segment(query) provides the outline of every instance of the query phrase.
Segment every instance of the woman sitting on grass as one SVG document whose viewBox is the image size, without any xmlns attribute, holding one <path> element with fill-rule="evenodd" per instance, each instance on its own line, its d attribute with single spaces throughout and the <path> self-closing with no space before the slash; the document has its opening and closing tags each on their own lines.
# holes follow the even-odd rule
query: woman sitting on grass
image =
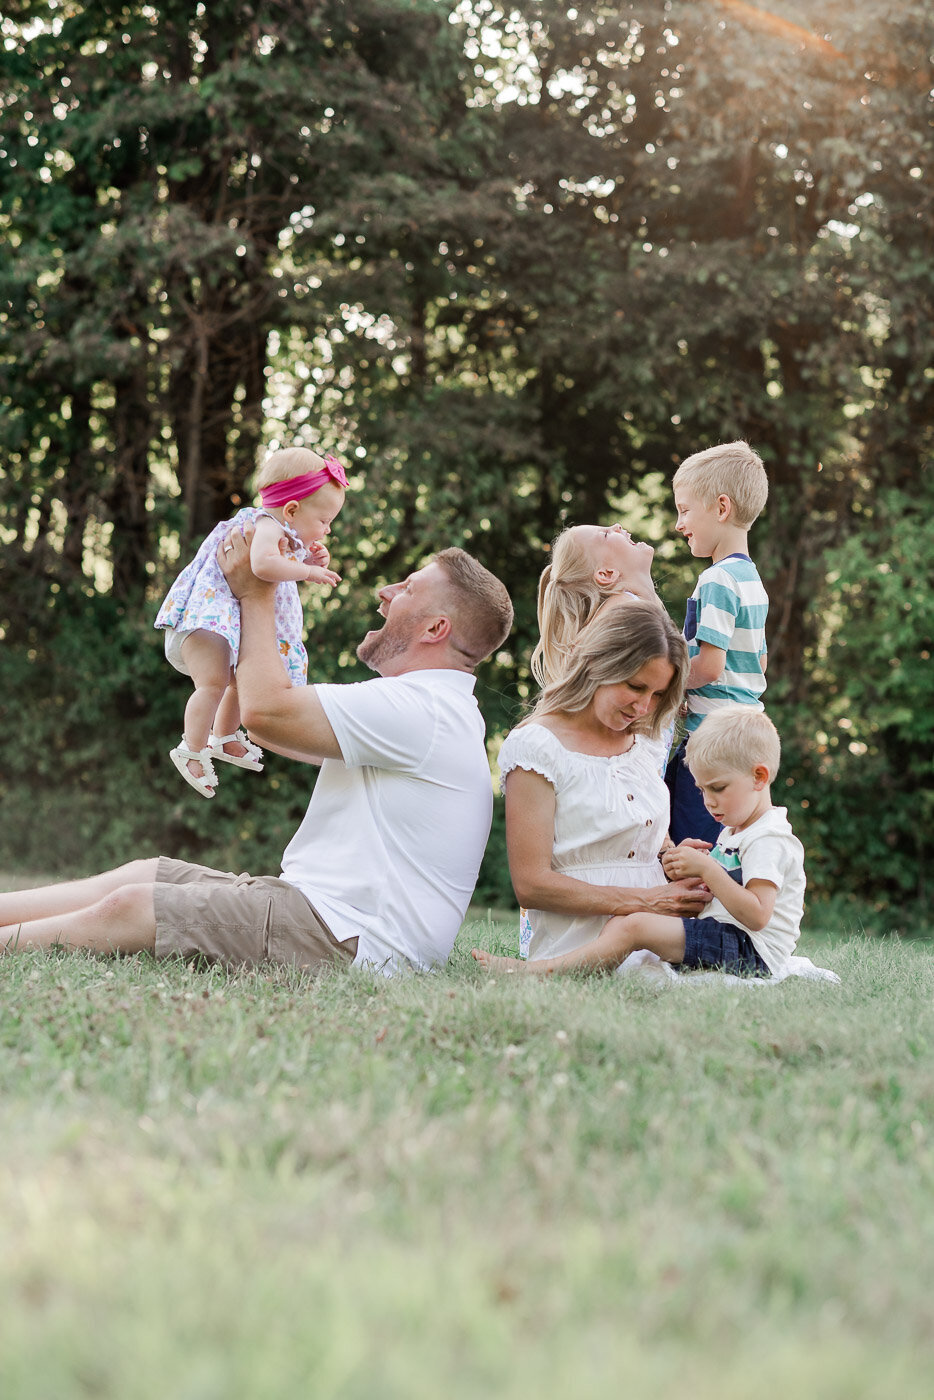
<svg viewBox="0 0 934 1400">
<path fill-rule="evenodd" d="M 603 610 L 580 632 L 560 677 L 547 684 L 530 717 L 506 737 L 499 758 L 505 792 L 507 849 L 514 890 L 531 923 L 530 961 L 571 952 L 594 939 L 612 915 L 647 911 L 677 916 L 699 914 L 711 895 L 697 877 L 667 883 L 659 857 L 668 835 L 669 797 L 659 771 L 663 731 L 682 702 L 689 655 L 683 638 L 659 604 L 622 598 Z M 490 965 L 491 954 L 475 948 L 473 955 L 481 964 Z"/>
<path fill-rule="evenodd" d="M 543 688 L 562 677 L 579 633 L 600 611 L 612 608 L 619 602 L 634 598 L 660 605 L 652 577 L 654 550 L 648 543 L 636 539 L 619 523 L 607 526 L 585 524 L 566 527 L 552 543 L 550 560 L 540 575 L 537 608 L 540 636 L 531 658 L 532 673 Z M 657 754 L 660 773 L 664 776 L 674 729 L 674 715 L 660 736 Z M 527 910 L 520 908 L 519 927 L 520 956 L 527 958 L 533 932 Z"/>
</svg>

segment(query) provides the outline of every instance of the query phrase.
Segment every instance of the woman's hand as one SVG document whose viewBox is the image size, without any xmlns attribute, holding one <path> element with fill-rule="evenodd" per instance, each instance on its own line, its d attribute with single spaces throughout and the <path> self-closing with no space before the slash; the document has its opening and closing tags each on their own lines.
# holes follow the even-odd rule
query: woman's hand
<svg viewBox="0 0 934 1400">
<path fill-rule="evenodd" d="M 695 917 L 701 915 L 712 897 L 712 893 L 702 881 L 696 878 L 685 878 L 670 883 L 653 891 L 646 892 L 649 897 L 646 903 L 651 912 L 678 917 Z"/>
</svg>

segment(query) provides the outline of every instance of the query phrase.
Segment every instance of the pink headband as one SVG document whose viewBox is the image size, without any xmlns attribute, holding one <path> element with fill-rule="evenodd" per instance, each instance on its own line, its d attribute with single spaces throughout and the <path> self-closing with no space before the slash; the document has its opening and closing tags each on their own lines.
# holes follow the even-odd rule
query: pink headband
<svg viewBox="0 0 934 1400">
<path fill-rule="evenodd" d="M 312 494 L 329 482 L 347 488 L 347 478 L 343 466 L 334 456 L 329 454 L 324 459 L 324 468 L 318 471 L 305 473 L 270 485 L 260 491 L 261 505 L 267 509 L 284 506 L 289 501 L 303 499 Z"/>
</svg>

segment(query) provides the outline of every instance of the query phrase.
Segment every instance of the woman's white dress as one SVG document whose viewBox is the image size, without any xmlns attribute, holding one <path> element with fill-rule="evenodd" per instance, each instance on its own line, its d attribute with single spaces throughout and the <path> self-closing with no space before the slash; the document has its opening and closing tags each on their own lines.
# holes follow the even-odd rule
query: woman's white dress
<svg viewBox="0 0 934 1400">
<path fill-rule="evenodd" d="M 509 732 L 498 755 L 502 782 L 515 767 L 540 774 L 555 788 L 556 808 L 552 869 L 588 884 L 645 888 L 667 883 L 658 856 L 669 825 L 669 793 L 660 775 L 668 739 L 653 740 L 638 734 L 630 751 L 611 758 L 588 755 L 566 748 L 550 730 L 532 721 Z M 526 912 L 531 933 L 528 956 L 534 960 L 573 951 L 597 936 L 610 916 L 576 916 L 531 909 Z"/>
</svg>

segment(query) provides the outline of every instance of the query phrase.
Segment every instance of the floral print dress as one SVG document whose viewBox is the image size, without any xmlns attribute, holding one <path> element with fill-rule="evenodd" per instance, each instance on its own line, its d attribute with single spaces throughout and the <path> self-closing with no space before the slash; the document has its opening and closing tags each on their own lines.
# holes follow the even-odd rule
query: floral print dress
<svg viewBox="0 0 934 1400">
<path fill-rule="evenodd" d="M 223 636 L 231 650 L 232 666 L 236 669 L 240 640 L 240 608 L 217 562 L 217 551 L 224 537 L 234 528 L 253 523 L 262 516 L 269 516 L 279 526 L 287 540 L 286 556 L 303 562 L 309 555 L 297 534 L 258 506 L 240 509 L 232 520 L 220 522 L 205 539 L 193 559 L 174 581 L 159 611 L 154 625 L 158 629 L 172 628 L 178 631 L 206 630 Z M 305 685 L 307 680 L 307 654 L 303 643 L 304 617 L 297 582 L 280 581 L 276 587 L 275 615 L 279 651 L 292 685 Z"/>
</svg>

